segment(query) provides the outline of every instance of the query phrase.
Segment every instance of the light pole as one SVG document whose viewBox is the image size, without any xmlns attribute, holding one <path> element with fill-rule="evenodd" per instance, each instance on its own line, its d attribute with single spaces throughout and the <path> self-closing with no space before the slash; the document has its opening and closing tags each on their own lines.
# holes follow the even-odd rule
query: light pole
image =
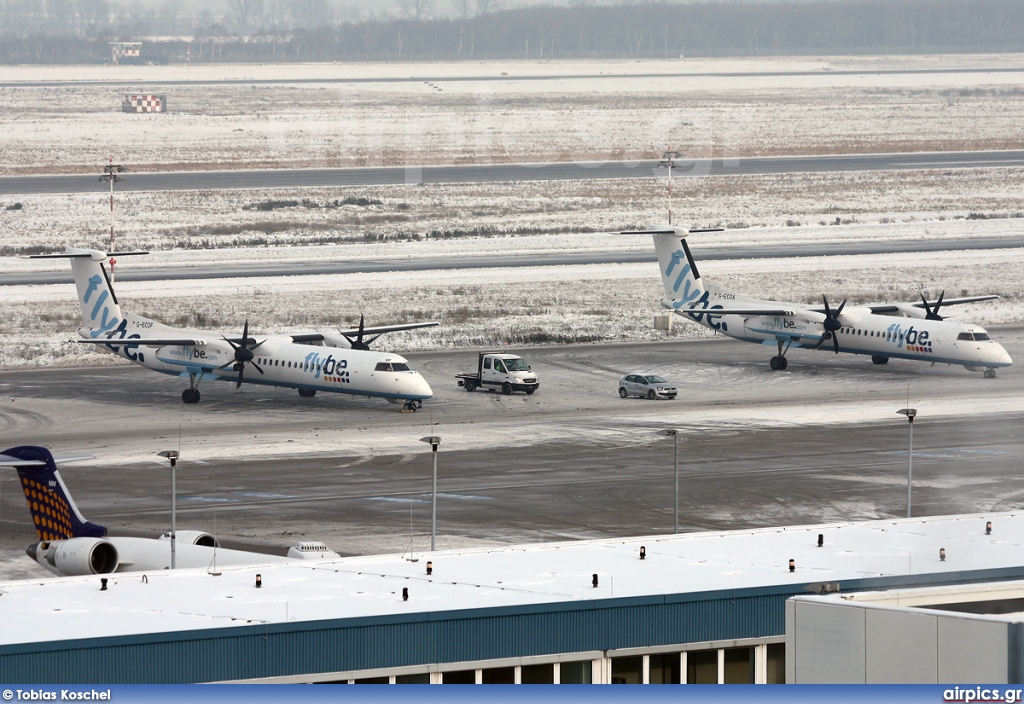
<svg viewBox="0 0 1024 704">
<path fill-rule="evenodd" d="M 913 446 L 913 427 L 914 419 L 917 414 L 917 410 L 913 408 L 905 408 L 897 411 L 898 414 L 907 416 L 909 423 L 909 439 L 908 462 L 907 497 L 907 517 L 911 518 L 912 498 L 912 468 Z"/>
<path fill-rule="evenodd" d="M 432 505 L 431 528 L 431 551 L 435 551 L 436 539 L 436 519 L 437 497 L 437 455 L 438 447 L 441 441 L 440 436 L 428 436 L 420 439 L 420 441 L 430 444 L 432 448 L 433 460 L 432 485 Z"/>
<path fill-rule="evenodd" d="M 171 501 L 171 569 L 175 569 L 176 531 L 176 462 L 179 456 L 179 452 L 175 450 L 160 451 L 158 455 L 166 458 L 170 461 L 171 475 L 171 490 L 172 494 Z"/>
<path fill-rule="evenodd" d="M 674 447 L 674 534 L 678 533 L 679 494 L 679 475 L 678 452 L 678 431 L 675 429 L 665 429 L 657 432 L 661 435 L 673 437 Z"/>
<path fill-rule="evenodd" d="M 665 165 L 668 167 L 668 224 L 671 225 L 672 221 L 672 169 L 674 165 L 674 160 L 682 157 L 681 152 L 674 150 L 669 149 L 662 154 L 662 160 L 658 166 Z"/>
</svg>

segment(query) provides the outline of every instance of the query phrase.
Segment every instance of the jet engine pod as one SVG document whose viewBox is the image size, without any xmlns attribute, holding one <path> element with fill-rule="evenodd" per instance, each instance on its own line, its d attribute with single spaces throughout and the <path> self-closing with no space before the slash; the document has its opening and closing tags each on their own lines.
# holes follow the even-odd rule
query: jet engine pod
<svg viewBox="0 0 1024 704">
<path fill-rule="evenodd" d="M 201 531 L 185 530 L 183 531 L 176 531 L 176 542 L 193 545 L 208 547 L 219 547 L 217 540 L 211 535 Z M 161 535 L 161 540 L 170 540 L 171 534 L 167 533 Z"/>
<path fill-rule="evenodd" d="M 107 540 L 100 538 L 75 538 L 52 543 L 44 558 L 62 574 L 70 576 L 114 573 L 119 565 L 118 553 L 115 546 Z"/>
</svg>

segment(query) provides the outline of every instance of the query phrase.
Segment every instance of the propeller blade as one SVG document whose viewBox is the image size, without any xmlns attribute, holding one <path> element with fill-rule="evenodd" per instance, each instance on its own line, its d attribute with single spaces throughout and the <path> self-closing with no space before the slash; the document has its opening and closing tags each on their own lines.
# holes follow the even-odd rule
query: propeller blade
<svg viewBox="0 0 1024 704">
<path fill-rule="evenodd" d="M 837 318 L 841 315 L 842 311 L 846 304 L 846 299 L 844 299 L 835 313 L 835 317 Z"/>
<path fill-rule="evenodd" d="M 264 372 L 260 365 L 253 361 L 249 363 L 263 376 Z"/>
<path fill-rule="evenodd" d="M 823 299 L 826 317 L 829 318 L 833 317 L 829 304 L 827 300 L 827 297 L 823 295 Z"/>
<path fill-rule="evenodd" d="M 243 383 L 244 373 L 244 363 L 238 373 L 239 374 L 238 378 L 236 382 L 236 391 L 238 391 Z"/>
<path fill-rule="evenodd" d="M 223 335 L 222 334 L 222 338 L 231 346 L 233 350 L 237 351 L 238 350 L 240 346 L 232 341 L 232 340 Z"/>
<path fill-rule="evenodd" d="M 840 351 L 840 346 L 838 341 L 838 337 L 834 332 L 832 336 L 835 352 L 837 355 Z"/>
</svg>

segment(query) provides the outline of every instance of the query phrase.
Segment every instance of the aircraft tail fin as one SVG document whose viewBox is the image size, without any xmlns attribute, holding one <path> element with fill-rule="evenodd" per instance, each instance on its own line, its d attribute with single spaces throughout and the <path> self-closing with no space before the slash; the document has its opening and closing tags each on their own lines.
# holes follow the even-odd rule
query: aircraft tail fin
<svg viewBox="0 0 1024 704">
<path fill-rule="evenodd" d="M 83 333 L 93 338 L 112 332 L 124 320 L 104 262 L 114 256 L 141 254 L 146 252 L 132 252 L 106 253 L 96 250 L 69 248 L 66 252 L 57 254 L 32 255 L 28 258 L 69 258 L 80 303 L 83 323 Z"/>
<path fill-rule="evenodd" d="M 77 537 L 103 537 L 108 532 L 105 527 L 87 521 L 76 506 L 57 469 L 55 459 L 48 449 L 36 446 L 20 446 L 3 451 L 0 455 L 0 466 L 12 466 L 17 469 L 21 483 L 38 536 L 40 540 L 64 540 Z"/>
<path fill-rule="evenodd" d="M 663 229 L 632 232 L 621 234 L 649 234 L 653 236 L 654 242 L 665 290 L 666 301 L 671 302 L 673 308 L 678 309 L 692 305 L 704 294 L 705 288 L 694 260 L 686 241 L 686 236 L 691 232 L 684 228 L 668 227 Z"/>
</svg>

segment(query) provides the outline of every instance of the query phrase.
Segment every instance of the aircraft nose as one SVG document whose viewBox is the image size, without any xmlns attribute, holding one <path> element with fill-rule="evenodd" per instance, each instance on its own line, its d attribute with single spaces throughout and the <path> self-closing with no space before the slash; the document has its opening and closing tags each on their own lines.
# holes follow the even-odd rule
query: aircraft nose
<svg viewBox="0 0 1024 704">
<path fill-rule="evenodd" d="M 415 378 L 413 385 L 413 390 L 416 396 L 420 396 L 424 398 L 431 398 L 433 394 L 431 388 L 424 378 L 417 372 Z"/>
<path fill-rule="evenodd" d="M 1006 350 L 1002 346 L 997 343 L 996 346 L 996 351 L 997 363 L 1008 366 L 1012 364 L 1012 359 Z"/>
</svg>

